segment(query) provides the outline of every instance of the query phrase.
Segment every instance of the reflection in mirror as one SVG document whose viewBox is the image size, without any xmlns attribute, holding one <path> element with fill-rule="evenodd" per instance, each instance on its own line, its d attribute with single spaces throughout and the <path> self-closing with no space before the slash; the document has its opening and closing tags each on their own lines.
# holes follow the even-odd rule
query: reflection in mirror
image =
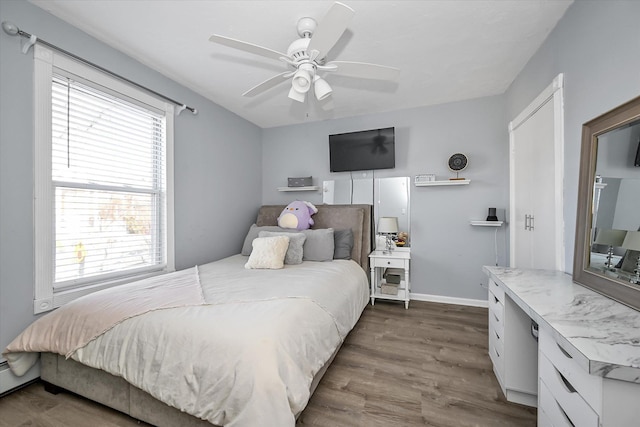
<svg viewBox="0 0 640 427">
<path fill-rule="evenodd" d="M 640 283 L 638 270 L 640 266 L 640 170 L 635 159 L 640 148 L 640 96 L 631 101 L 587 123 L 583 126 L 576 237 L 573 278 L 576 282 L 630 306 L 640 310 Z"/>
<path fill-rule="evenodd" d="M 596 164 L 593 203 L 593 211 L 591 237 L 591 249 L 588 269 L 596 273 L 630 282 L 634 281 L 635 273 L 636 255 L 634 250 L 623 245 L 627 232 L 640 230 L 640 171 L 634 166 L 636 149 L 640 143 L 640 121 L 616 129 L 597 136 Z"/>
<path fill-rule="evenodd" d="M 366 204 L 373 205 L 373 178 L 366 178 L 364 179 L 351 179 L 331 180 L 323 181 L 323 204 Z"/>
<path fill-rule="evenodd" d="M 375 178 L 375 186 L 372 178 L 356 179 L 344 179 L 323 181 L 323 204 L 370 204 L 374 206 L 374 217 L 377 231 L 377 225 L 381 217 L 396 217 L 398 221 L 398 232 L 408 233 L 404 247 L 410 247 L 410 202 L 409 198 L 410 188 L 410 177 Z"/>
<path fill-rule="evenodd" d="M 375 180 L 375 203 L 374 210 L 376 225 L 379 223 L 379 219 L 383 217 L 396 217 L 398 222 L 398 231 L 407 233 L 407 239 L 404 246 L 409 248 L 411 235 L 410 230 L 410 213 L 409 187 L 410 177 L 393 177 L 391 178 L 381 178 Z"/>
</svg>

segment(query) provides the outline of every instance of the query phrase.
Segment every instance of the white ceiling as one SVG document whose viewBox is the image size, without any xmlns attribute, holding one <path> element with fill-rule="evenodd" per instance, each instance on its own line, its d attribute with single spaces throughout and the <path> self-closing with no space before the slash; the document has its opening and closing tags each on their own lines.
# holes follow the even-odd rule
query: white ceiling
<svg viewBox="0 0 640 427">
<path fill-rule="evenodd" d="M 31 2 L 231 111 L 263 128 L 438 104 L 503 93 L 555 26 L 573 0 L 510 0 L 342 1 L 355 10 L 355 15 L 342 37 L 328 55 L 329 60 L 368 62 L 401 68 L 399 79 L 393 82 L 361 79 L 328 74 L 325 78 L 333 88 L 334 110 L 326 112 L 312 101 L 301 104 L 287 98 L 289 83 L 283 83 L 254 98 L 241 97 L 243 92 L 272 76 L 287 70 L 284 63 L 254 55 L 209 42 L 209 36 L 215 33 L 285 52 L 289 44 L 297 38 L 296 25 L 299 18 L 309 16 L 320 21 L 333 2 L 329 0 L 307 1 L 114 0 L 30 0 Z M 37 35 L 37 29 L 24 29 Z"/>
</svg>

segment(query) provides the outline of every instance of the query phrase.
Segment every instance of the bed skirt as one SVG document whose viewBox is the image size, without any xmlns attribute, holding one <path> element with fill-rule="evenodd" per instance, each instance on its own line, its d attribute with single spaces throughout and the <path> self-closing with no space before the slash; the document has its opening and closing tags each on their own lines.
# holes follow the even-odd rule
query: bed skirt
<svg viewBox="0 0 640 427">
<path fill-rule="evenodd" d="M 57 354 L 49 353 L 41 353 L 41 379 L 45 382 L 70 392 L 77 394 L 126 414 L 138 420 L 160 427 L 211 427 L 212 424 L 163 403 L 144 391 L 130 384 L 122 378 L 97 369 L 91 368 Z M 340 348 L 339 346 L 328 361 L 320 370 L 314 378 L 310 389 L 312 395 Z"/>
</svg>

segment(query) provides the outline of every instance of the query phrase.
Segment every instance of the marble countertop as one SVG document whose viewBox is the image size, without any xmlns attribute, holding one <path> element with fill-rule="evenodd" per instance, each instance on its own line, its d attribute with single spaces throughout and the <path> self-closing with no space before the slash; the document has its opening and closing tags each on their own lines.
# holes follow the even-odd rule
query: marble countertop
<svg viewBox="0 0 640 427">
<path fill-rule="evenodd" d="M 570 275 L 558 271 L 513 269 L 502 267 L 484 266 L 483 270 L 498 284 L 502 284 L 506 294 L 530 317 L 553 334 L 554 338 L 566 348 L 580 365 L 591 374 L 621 380 L 640 383 L 640 312 L 574 283 Z"/>
</svg>

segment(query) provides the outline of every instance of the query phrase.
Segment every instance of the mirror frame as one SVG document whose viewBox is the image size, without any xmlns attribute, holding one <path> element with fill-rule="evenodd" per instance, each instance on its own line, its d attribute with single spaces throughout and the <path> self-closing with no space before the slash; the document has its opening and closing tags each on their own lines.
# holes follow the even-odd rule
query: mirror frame
<svg viewBox="0 0 640 427">
<path fill-rule="evenodd" d="M 600 275 L 586 269 L 590 261 L 590 242 L 592 218 L 593 214 L 592 207 L 596 168 L 598 137 L 605 133 L 640 119 L 640 96 L 639 96 L 584 124 L 582 128 L 582 138 L 579 179 L 573 276 L 573 281 L 579 284 L 640 311 L 640 286 Z"/>
</svg>

